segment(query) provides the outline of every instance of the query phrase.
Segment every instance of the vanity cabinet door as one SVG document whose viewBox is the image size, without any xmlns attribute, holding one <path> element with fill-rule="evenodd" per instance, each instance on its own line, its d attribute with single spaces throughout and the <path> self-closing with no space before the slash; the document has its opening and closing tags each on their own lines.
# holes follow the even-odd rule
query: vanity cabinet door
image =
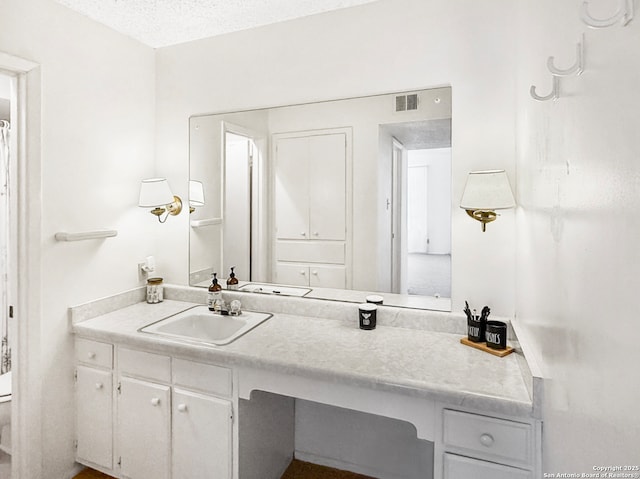
<svg viewBox="0 0 640 479">
<path fill-rule="evenodd" d="M 296 264 L 276 262 L 275 277 L 275 282 L 281 284 L 296 286 L 309 286 L 309 267 L 306 265 L 298 265 Z"/>
<path fill-rule="evenodd" d="M 173 459 L 172 464 L 173 474 L 172 479 L 192 479 L 197 478 L 228 479 L 232 478 L 232 406 L 230 401 L 175 388 L 173 392 L 172 420 L 173 438 L 173 445 L 172 449 Z"/>
<path fill-rule="evenodd" d="M 120 389 L 118 405 L 118 421 L 119 449 L 122 477 L 129 479 L 168 479 L 170 475 L 170 464 L 171 450 L 170 443 L 171 425 L 170 416 L 171 412 L 170 405 L 171 398 L 169 386 L 155 384 L 126 377 L 121 377 L 120 382 Z"/>
<path fill-rule="evenodd" d="M 528 471 L 511 467 L 451 454 L 444 454 L 444 479 L 533 479 L 532 473 Z"/>
<path fill-rule="evenodd" d="M 343 289 L 346 287 L 346 270 L 344 266 L 336 265 L 313 265 L 309 267 L 310 287 L 336 288 Z"/>
<path fill-rule="evenodd" d="M 113 400 L 112 377 L 111 371 L 103 371 L 82 366 L 78 366 L 76 371 L 77 375 L 76 384 L 76 415 L 77 423 L 76 427 L 77 449 L 76 455 L 79 461 L 91 463 L 109 469 L 113 468 L 113 438 L 112 431 L 113 423 L 112 406 Z"/>
</svg>

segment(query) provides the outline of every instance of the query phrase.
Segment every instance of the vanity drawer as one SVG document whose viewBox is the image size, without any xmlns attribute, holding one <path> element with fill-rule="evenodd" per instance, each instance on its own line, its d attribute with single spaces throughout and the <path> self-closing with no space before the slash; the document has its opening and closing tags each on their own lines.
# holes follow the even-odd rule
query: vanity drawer
<svg viewBox="0 0 640 479">
<path fill-rule="evenodd" d="M 444 435 L 443 440 L 446 448 L 483 458 L 509 464 L 527 467 L 532 463 L 533 428 L 530 424 L 444 409 Z"/>
<path fill-rule="evenodd" d="M 231 396 L 232 390 L 232 377 L 230 369 L 218 366 L 174 358 L 172 371 L 173 377 L 173 384 L 187 388 L 198 390 L 218 395 L 227 397 Z"/>
<path fill-rule="evenodd" d="M 444 454 L 444 479 L 467 479 L 471 478 L 476 479 L 533 479 L 532 472 L 498 464 L 493 463 L 450 454 Z"/>
<path fill-rule="evenodd" d="M 77 362 L 97 367 L 111 369 L 113 364 L 113 346 L 110 344 L 77 338 L 75 341 L 75 353 Z"/>
<path fill-rule="evenodd" d="M 118 367 L 120 374 L 122 374 L 165 382 L 170 382 L 171 378 L 171 361 L 170 357 L 156 354 L 123 348 L 118 348 Z"/>
</svg>

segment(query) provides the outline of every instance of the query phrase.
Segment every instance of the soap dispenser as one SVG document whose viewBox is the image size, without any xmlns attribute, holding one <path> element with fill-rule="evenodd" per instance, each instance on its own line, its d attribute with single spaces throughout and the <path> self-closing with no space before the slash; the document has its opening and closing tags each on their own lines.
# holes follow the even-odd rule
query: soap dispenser
<svg viewBox="0 0 640 479">
<path fill-rule="evenodd" d="M 207 302 L 208 309 L 211 311 L 215 310 L 216 303 L 220 304 L 222 300 L 222 294 L 221 292 L 222 288 L 217 279 L 217 273 L 212 273 L 212 282 L 208 289 Z"/>
<path fill-rule="evenodd" d="M 231 267 L 231 271 L 227 280 L 227 289 L 232 290 L 238 290 L 238 280 L 235 275 L 234 270 L 235 266 Z"/>
</svg>

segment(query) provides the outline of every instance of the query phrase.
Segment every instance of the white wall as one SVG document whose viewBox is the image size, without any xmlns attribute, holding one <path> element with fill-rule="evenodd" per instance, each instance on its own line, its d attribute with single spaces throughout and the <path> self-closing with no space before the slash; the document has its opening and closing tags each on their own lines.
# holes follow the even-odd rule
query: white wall
<svg viewBox="0 0 640 479">
<path fill-rule="evenodd" d="M 42 253 L 41 284 L 30 284 L 34 294 L 42 298 L 41 344 L 31 344 L 41 352 L 41 374 L 34 381 L 41 380 L 44 397 L 41 429 L 44 441 L 42 470 L 47 472 L 41 477 L 64 478 L 73 464 L 73 438 L 74 422 L 72 338 L 69 332 L 67 310 L 69 306 L 129 289 L 138 285 L 137 262 L 147 255 L 156 253 L 154 239 L 162 228 L 148 212 L 136 206 L 140 178 L 154 176 L 154 51 L 91 21 L 49 0 L 0 1 L 0 51 L 28 59 L 42 65 L 42 235 L 40 239 Z M 118 237 L 104 240 L 72 243 L 56 243 L 52 236 L 58 231 L 85 231 L 98 228 L 118 229 Z"/>
<path fill-rule="evenodd" d="M 451 85 L 453 98 L 452 121 L 452 204 L 453 308 L 459 312 L 466 298 L 472 304 L 490 304 L 495 314 L 509 316 L 514 312 L 515 226 L 513 212 L 507 212 L 482 234 L 478 223 L 471 221 L 458 206 L 467 172 L 474 169 L 505 168 L 513 178 L 515 148 L 513 134 L 514 106 L 514 2 L 507 0 L 480 2 L 469 0 L 382 0 L 370 4 L 157 50 L 157 132 L 158 169 L 183 195 L 187 187 L 188 143 L 188 117 L 197 113 L 228 111 Z M 167 269 L 169 281 L 186 283 L 188 276 L 188 230 L 186 217 L 179 217 L 167 224 L 160 239 L 162 250 L 175 253 L 172 257 L 158 260 Z"/>
<path fill-rule="evenodd" d="M 518 213 L 517 320 L 524 323 L 533 337 L 541 364 L 549 379 L 545 389 L 544 472 L 591 473 L 594 465 L 626 465 L 639 462 L 640 418 L 637 402 L 640 397 L 637 299 L 640 286 L 638 271 L 640 256 L 639 180 L 640 176 L 640 115 L 640 23 L 637 18 L 626 27 L 618 25 L 602 30 L 587 29 L 579 20 L 580 2 L 522 1 L 518 26 L 520 44 L 517 98 L 518 102 Z M 585 32 L 585 71 L 582 76 L 562 79 L 559 99 L 555 102 L 537 103 L 528 96 L 529 85 L 534 84 L 543 96 L 550 90 L 551 78 L 545 67 L 548 56 L 555 56 L 558 67 L 568 68 L 575 60 L 575 43 Z M 592 2 L 593 16 L 606 17 L 613 14 L 619 2 Z"/>
</svg>

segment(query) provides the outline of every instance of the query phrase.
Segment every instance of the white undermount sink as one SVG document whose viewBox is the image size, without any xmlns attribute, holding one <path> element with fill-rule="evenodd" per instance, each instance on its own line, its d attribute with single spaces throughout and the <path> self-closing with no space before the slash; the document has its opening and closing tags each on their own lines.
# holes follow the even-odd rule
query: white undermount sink
<svg viewBox="0 0 640 479">
<path fill-rule="evenodd" d="M 166 337 L 200 343 L 219 345 L 228 344 L 251 330 L 271 317 L 271 314 L 259 312 L 244 311 L 238 316 L 216 314 L 212 312 L 205 306 L 197 306 L 145 326 L 139 329 L 140 332 L 150 333 Z"/>
</svg>

